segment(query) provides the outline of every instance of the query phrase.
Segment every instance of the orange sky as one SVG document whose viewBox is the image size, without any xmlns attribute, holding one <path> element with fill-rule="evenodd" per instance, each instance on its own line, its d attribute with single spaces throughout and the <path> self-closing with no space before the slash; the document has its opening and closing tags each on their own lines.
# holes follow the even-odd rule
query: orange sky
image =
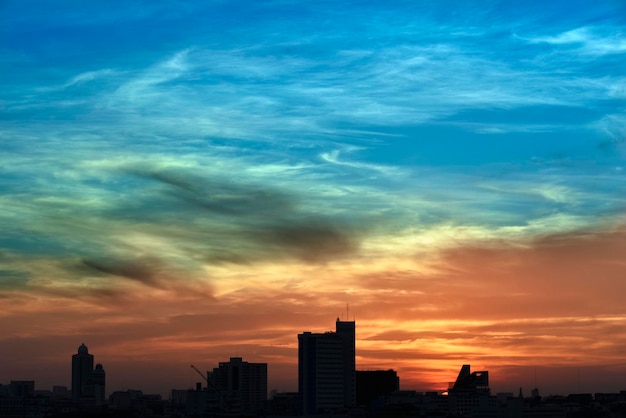
<svg viewBox="0 0 626 418">
<path fill-rule="evenodd" d="M 127 280 L 115 286 L 89 288 L 89 282 L 79 288 L 44 280 L 27 288 L 4 293 L 0 323 L 4 337 L 0 337 L 0 347 L 10 361 L 2 366 L 7 379 L 36 379 L 38 389 L 57 384 L 69 385 L 70 357 L 84 341 L 107 372 L 107 391 L 130 388 L 167 393 L 170 388 L 190 388 L 198 378 L 188 365 L 209 369 L 232 356 L 241 356 L 247 361 L 269 363 L 270 388 L 296 391 L 297 333 L 307 331 L 319 332 L 333 329 L 335 317 L 345 317 L 346 302 L 357 322 L 357 368 L 362 369 L 397 369 L 403 389 L 442 390 L 454 379 L 461 364 L 471 363 L 474 370 L 489 369 L 493 390 L 516 391 L 519 386 L 530 392 L 537 372 L 537 385 L 546 393 L 623 390 L 626 352 L 623 265 L 622 255 L 626 249 L 626 230 L 618 228 L 602 233 L 583 232 L 548 236 L 523 243 L 485 242 L 479 245 L 453 247 L 431 254 L 408 254 L 404 257 L 352 257 L 315 265 L 297 260 L 246 266 L 223 265 L 228 275 L 207 268 L 207 278 L 152 286 Z"/>
</svg>

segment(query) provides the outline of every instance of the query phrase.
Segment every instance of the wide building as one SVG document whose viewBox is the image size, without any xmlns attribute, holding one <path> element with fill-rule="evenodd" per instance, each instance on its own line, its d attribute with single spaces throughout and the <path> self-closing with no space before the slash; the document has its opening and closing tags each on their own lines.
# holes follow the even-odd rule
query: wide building
<svg viewBox="0 0 626 418">
<path fill-rule="evenodd" d="M 312 415 L 330 413 L 351 408 L 356 405 L 355 334 L 355 321 L 342 321 L 337 318 L 335 332 L 316 333 L 306 332 L 298 335 L 299 349 L 299 359 L 298 368 L 300 407 L 303 415 Z"/>
<path fill-rule="evenodd" d="M 464 364 L 461 369 L 454 384 L 448 390 L 449 408 L 452 413 L 456 415 L 462 415 L 468 417 L 488 418 L 495 415 L 497 411 L 497 399 L 490 396 L 489 379 L 489 375 L 488 371 L 480 371 L 472 372 L 470 364 Z"/>
<path fill-rule="evenodd" d="M 267 363 L 251 363 L 243 361 L 241 357 L 231 357 L 229 362 L 220 362 L 218 367 L 213 369 L 209 375 L 207 380 L 210 385 L 209 391 L 212 389 L 216 391 L 221 411 L 229 414 L 242 415 L 257 414 L 265 408 L 267 399 Z"/>
</svg>

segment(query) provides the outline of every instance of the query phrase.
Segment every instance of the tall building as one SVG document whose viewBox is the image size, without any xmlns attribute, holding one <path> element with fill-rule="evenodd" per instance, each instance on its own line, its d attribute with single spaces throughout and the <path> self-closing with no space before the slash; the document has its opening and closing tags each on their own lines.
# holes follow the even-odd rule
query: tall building
<svg viewBox="0 0 626 418">
<path fill-rule="evenodd" d="M 355 342 L 355 321 L 341 321 L 337 318 L 335 332 L 317 333 L 305 332 L 298 335 L 299 349 L 299 359 L 298 368 L 300 407 L 304 415 L 313 415 L 332 412 L 356 406 Z"/>
<path fill-rule="evenodd" d="M 79 403 L 84 392 L 84 387 L 87 383 L 88 378 L 94 367 L 94 355 L 89 354 L 87 346 L 83 343 L 78 349 L 78 352 L 72 356 L 72 402 Z"/>
<path fill-rule="evenodd" d="M 242 415 L 249 415 L 258 413 L 264 409 L 267 399 L 267 363 L 251 363 L 243 361 L 241 357 L 231 357 L 229 362 L 220 362 L 218 367 L 213 369 L 207 379 L 210 385 L 209 390 L 214 389 L 217 393 L 222 412 L 229 414 Z"/>
<path fill-rule="evenodd" d="M 72 401 L 78 404 L 103 405 L 105 400 L 105 373 L 101 364 L 97 364 L 94 370 L 94 356 L 89 354 L 87 346 L 83 343 L 78 349 L 78 352 L 72 356 Z"/>
</svg>

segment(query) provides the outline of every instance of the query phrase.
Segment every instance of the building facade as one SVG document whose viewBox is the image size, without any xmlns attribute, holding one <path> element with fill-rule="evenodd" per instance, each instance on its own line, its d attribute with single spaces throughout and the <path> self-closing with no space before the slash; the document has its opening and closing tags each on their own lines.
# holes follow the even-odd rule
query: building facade
<svg viewBox="0 0 626 418">
<path fill-rule="evenodd" d="M 480 371 L 472 372 L 470 364 L 464 364 L 461 369 L 454 384 L 448 390 L 448 396 L 450 404 L 449 408 L 451 412 L 468 417 L 475 417 L 488 418 L 495 415 L 497 408 L 497 399 L 490 396 L 489 379 L 489 375 L 488 371 Z"/>
<path fill-rule="evenodd" d="M 105 372 L 101 364 L 97 364 L 94 370 L 94 356 L 88 352 L 88 348 L 84 343 L 78 348 L 78 352 L 72 356 L 72 385 L 71 389 L 72 397 L 72 401 L 77 404 L 88 405 L 103 405 L 105 402 Z"/>
<path fill-rule="evenodd" d="M 214 389 L 217 393 L 218 402 L 220 403 L 222 412 L 239 415 L 256 414 L 264 409 L 267 399 L 267 363 L 251 363 L 243 361 L 241 357 L 231 357 L 229 362 L 220 362 L 218 367 L 213 370 L 208 376 L 209 390 Z"/>
<path fill-rule="evenodd" d="M 335 412 L 356 406 L 355 334 L 355 321 L 341 321 L 337 318 L 335 332 L 317 333 L 305 332 L 298 335 L 299 351 L 298 371 L 300 404 L 301 412 L 305 415 L 312 415 Z"/>
<path fill-rule="evenodd" d="M 72 356 L 72 382 L 71 386 L 72 394 L 72 402 L 79 403 L 84 394 L 84 389 L 87 383 L 88 378 L 94 367 L 94 356 L 88 352 L 88 348 L 84 343 L 78 348 L 78 352 Z"/>
</svg>

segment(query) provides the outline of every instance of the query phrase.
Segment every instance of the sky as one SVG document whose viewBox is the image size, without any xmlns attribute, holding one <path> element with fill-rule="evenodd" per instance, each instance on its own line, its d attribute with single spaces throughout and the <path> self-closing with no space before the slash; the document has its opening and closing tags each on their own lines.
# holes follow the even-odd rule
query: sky
<svg viewBox="0 0 626 418">
<path fill-rule="evenodd" d="M 297 390 L 297 333 L 333 331 L 336 318 L 357 320 L 357 369 L 395 369 L 403 389 L 445 390 L 463 364 L 490 372 L 492 391 L 529 392 L 537 385 L 541 394 L 626 390 L 626 358 L 626 3 L 620 0 L 480 1 L 166 0 L 162 1 L 4 0 L 0 4 L 0 358 L 0 383 L 33 378 L 38 389 L 70 384 L 71 356 L 83 342 L 107 372 L 107 392 L 131 388 L 160 393 L 193 387 L 199 378 L 189 364 L 208 371 L 232 357 L 269 364 L 269 389 Z"/>
</svg>

